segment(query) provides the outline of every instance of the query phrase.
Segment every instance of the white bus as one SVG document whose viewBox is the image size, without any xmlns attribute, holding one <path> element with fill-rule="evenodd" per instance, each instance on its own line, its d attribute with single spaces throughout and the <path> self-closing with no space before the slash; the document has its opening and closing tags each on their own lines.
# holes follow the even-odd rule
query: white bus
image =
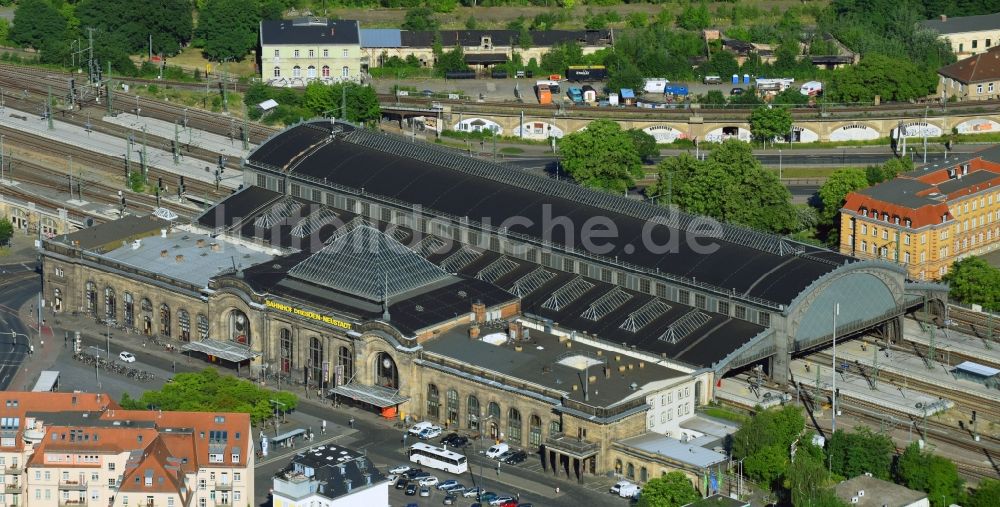
<svg viewBox="0 0 1000 507">
<path fill-rule="evenodd" d="M 410 461 L 426 467 L 435 468 L 457 474 L 465 473 L 468 469 L 467 458 L 463 455 L 449 450 L 424 443 L 416 443 L 411 446 L 409 450 Z"/>
</svg>

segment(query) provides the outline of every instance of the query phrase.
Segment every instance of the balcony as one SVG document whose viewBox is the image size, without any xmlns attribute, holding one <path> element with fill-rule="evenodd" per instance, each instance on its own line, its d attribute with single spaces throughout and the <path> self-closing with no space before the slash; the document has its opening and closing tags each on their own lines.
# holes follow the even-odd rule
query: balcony
<svg viewBox="0 0 1000 507">
<path fill-rule="evenodd" d="M 233 488 L 233 482 L 216 482 L 214 489 L 217 491 L 231 491 Z"/>
<path fill-rule="evenodd" d="M 87 487 L 86 481 L 76 480 L 60 480 L 58 487 L 59 490 L 74 491 L 85 491 Z"/>
<path fill-rule="evenodd" d="M 4 489 L 4 493 L 12 494 L 16 494 L 21 492 L 21 485 L 18 483 L 6 483 L 3 485 Z"/>
<path fill-rule="evenodd" d="M 2 472 L 9 475 L 19 475 L 23 473 L 23 468 L 19 465 L 12 465 L 6 467 Z"/>
<path fill-rule="evenodd" d="M 85 507 L 87 504 L 87 500 L 84 498 L 77 498 L 73 499 L 61 499 L 57 502 L 59 507 Z"/>
</svg>

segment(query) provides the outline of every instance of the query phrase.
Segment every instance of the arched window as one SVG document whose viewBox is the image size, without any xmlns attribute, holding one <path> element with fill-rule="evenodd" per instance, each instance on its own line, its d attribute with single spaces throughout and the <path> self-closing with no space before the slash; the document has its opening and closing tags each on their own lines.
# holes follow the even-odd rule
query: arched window
<svg viewBox="0 0 1000 507">
<path fill-rule="evenodd" d="M 94 282 L 88 281 L 85 287 L 85 295 L 87 312 L 92 316 L 96 316 L 97 308 L 97 298 L 96 285 Z"/>
<path fill-rule="evenodd" d="M 320 386 L 325 379 L 322 378 L 322 366 L 324 359 L 324 345 L 321 338 L 314 336 L 310 340 L 310 351 L 309 355 L 310 363 L 309 382 Z"/>
<path fill-rule="evenodd" d="M 168 305 L 164 303 L 160 308 L 160 334 L 166 337 L 171 337 L 171 311 Z"/>
<path fill-rule="evenodd" d="M 626 467 L 626 478 L 633 480 L 635 479 L 635 469 L 634 465 L 630 462 L 629 462 Z"/>
<path fill-rule="evenodd" d="M 209 335 L 209 322 L 207 316 L 203 314 L 198 314 L 197 319 L 197 323 L 199 335 L 201 340 L 207 339 Z"/>
<path fill-rule="evenodd" d="M 273 77 L 278 78 L 282 77 L 281 76 L 281 68 L 277 66 L 273 68 Z"/>
<path fill-rule="evenodd" d="M 614 470 L 616 475 L 621 475 L 623 470 L 623 465 L 621 460 L 620 459 L 616 459 L 614 465 Z"/>
<path fill-rule="evenodd" d="M 134 303 L 134 299 L 133 295 L 129 292 L 124 292 L 124 323 L 127 327 L 131 328 L 135 326 Z"/>
<path fill-rule="evenodd" d="M 439 395 L 439 390 L 435 384 L 428 384 L 427 397 L 427 414 L 428 418 L 439 419 L 439 408 L 440 404 Z"/>
<path fill-rule="evenodd" d="M 549 429 L 549 436 L 551 437 L 556 434 L 561 433 L 561 424 L 559 420 L 554 420 L 550 422 Z"/>
<path fill-rule="evenodd" d="M 509 408 L 507 416 L 508 423 L 507 430 L 507 439 L 513 443 L 517 444 L 521 444 L 522 424 L 521 413 L 516 408 Z"/>
<path fill-rule="evenodd" d="M 343 68 L 342 66 L 342 75 L 341 77 L 345 78 L 349 77 L 349 68 L 348 66 L 344 66 Z"/>
<path fill-rule="evenodd" d="M 251 345 L 251 329 L 249 319 L 245 313 L 238 309 L 234 309 L 230 312 L 229 323 L 229 340 L 249 346 Z"/>
<path fill-rule="evenodd" d="M 467 425 L 469 429 L 478 431 L 480 428 L 479 417 L 480 419 L 480 407 L 478 398 L 473 395 L 470 395 L 467 400 Z"/>
<path fill-rule="evenodd" d="M 321 70 L 323 79 L 324 78 L 329 78 L 330 76 L 330 68 L 328 65 L 324 65 Z"/>
<path fill-rule="evenodd" d="M 459 425 L 459 401 L 458 392 L 454 389 L 449 389 L 446 394 L 446 407 L 447 421 L 449 428 L 457 428 Z"/>
<path fill-rule="evenodd" d="M 279 334 L 279 341 L 280 371 L 287 374 L 293 366 L 292 341 L 292 333 L 290 329 L 286 328 L 281 328 Z"/>
<path fill-rule="evenodd" d="M 116 294 L 114 289 L 110 287 L 106 287 L 104 291 L 105 305 L 105 318 L 110 321 L 115 320 L 117 315 L 117 307 Z"/>
<path fill-rule="evenodd" d="M 301 68 L 298 66 L 294 66 L 292 70 L 292 77 L 297 78 L 301 77 Z"/>
<path fill-rule="evenodd" d="M 643 466 L 640 469 L 639 481 L 644 482 L 648 481 L 648 472 L 647 468 Z"/>
<path fill-rule="evenodd" d="M 50 238 L 55 236 L 57 233 L 57 226 L 56 222 L 53 218 L 47 217 L 43 217 L 41 223 L 41 231 L 42 235 Z"/>
<path fill-rule="evenodd" d="M 62 312 L 62 305 L 63 301 L 62 296 L 61 289 L 55 288 L 53 292 L 53 308 L 54 312 Z"/>
<path fill-rule="evenodd" d="M 153 311 L 152 304 L 149 299 L 144 298 L 141 302 L 142 322 L 142 332 L 146 335 L 151 335 L 153 331 L 153 324 L 152 326 L 153 318 L 152 313 Z"/>
<path fill-rule="evenodd" d="M 348 347 L 344 346 L 340 346 L 338 353 L 338 365 L 341 369 L 340 376 L 340 384 L 348 383 L 353 377 L 353 355 Z"/>
<path fill-rule="evenodd" d="M 487 417 L 492 419 L 498 423 L 500 419 L 501 410 L 499 405 L 495 402 L 489 402 L 488 408 Z"/>
<path fill-rule="evenodd" d="M 398 372 L 394 361 L 388 353 L 380 352 L 375 359 L 375 383 L 380 386 L 392 389 L 399 389 L 399 383 Z"/>
<path fill-rule="evenodd" d="M 316 70 L 315 66 L 310 65 L 307 69 L 307 78 L 312 79 L 316 78 Z"/>
<path fill-rule="evenodd" d="M 19 208 L 13 208 L 11 215 L 11 221 L 15 229 L 22 230 L 27 229 L 29 222 L 27 214 L 25 211 Z"/>
<path fill-rule="evenodd" d="M 191 322 L 189 313 L 184 308 L 178 311 L 178 322 L 180 334 L 179 335 L 181 340 L 186 341 L 190 341 L 191 337 Z"/>
<path fill-rule="evenodd" d="M 542 438 L 541 423 L 541 418 L 533 413 L 529 418 L 529 445 L 536 446 L 540 446 Z"/>
</svg>

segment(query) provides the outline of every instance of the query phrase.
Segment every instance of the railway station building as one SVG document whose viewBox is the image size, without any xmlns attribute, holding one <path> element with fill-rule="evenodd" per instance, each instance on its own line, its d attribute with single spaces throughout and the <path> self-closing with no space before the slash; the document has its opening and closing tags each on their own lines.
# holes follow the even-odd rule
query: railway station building
<svg viewBox="0 0 1000 507">
<path fill-rule="evenodd" d="M 904 268 L 881 259 L 863 260 L 630 199 L 532 175 L 504 166 L 344 123 L 321 120 L 299 124 L 271 137 L 251 154 L 244 167 L 244 188 L 187 224 L 135 216 L 43 242 L 44 293 L 61 307 L 129 323 L 140 332 L 179 341 L 183 350 L 255 375 L 275 374 L 316 385 L 327 396 L 392 417 L 412 417 L 542 451 L 549 473 L 577 476 L 614 471 L 638 479 L 681 468 L 697 478 L 717 459 L 707 455 L 692 464 L 664 458 L 678 447 L 635 437 L 650 435 L 680 439 L 696 407 L 712 400 L 715 383 L 727 373 L 760 365 L 777 381 L 787 381 L 789 358 L 826 345 L 836 331 L 838 339 L 869 331 L 892 339 L 901 331 L 901 316 L 928 299 L 943 299 L 944 286 L 908 281 Z"/>
</svg>

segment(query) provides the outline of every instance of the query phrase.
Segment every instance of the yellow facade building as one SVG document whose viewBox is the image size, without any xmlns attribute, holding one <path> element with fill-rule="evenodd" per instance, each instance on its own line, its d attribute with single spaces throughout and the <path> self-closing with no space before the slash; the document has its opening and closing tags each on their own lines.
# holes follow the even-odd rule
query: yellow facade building
<svg viewBox="0 0 1000 507">
<path fill-rule="evenodd" d="M 952 263 L 971 255 L 982 255 L 1000 247 L 1000 147 L 993 147 L 969 155 L 931 164 L 862 190 L 848 194 L 841 215 L 840 252 L 861 258 L 877 258 L 897 262 L 905 266 L 911 279 L 922 280 L 938 280 L 947 273 Z"/>
<path fill-rule="evenodd" d="M 271 85 L 290 87 L 301 87 L 315 81 L 330 83 L 347 81 L 358 82 L 361 77 L 361 48 L 358 22 L 353 20 L 331 20 L 324 18 L 309 17 L 290 20 L 265 20 L 260 22 L 260 40 L 261 52 L 260 59 L 261 79 Z"/>
<path fill-rule="evenodd" d="M 924 21 L 920 24 L 925 28 L 939 33 L 940 37 L 948 42 L 954 54 L 960 59 L 987 51 L 1000 43 L 1000 13 L 958 17 L 950 17 L 942 14 L 938 18 Z"/>
</svg>

